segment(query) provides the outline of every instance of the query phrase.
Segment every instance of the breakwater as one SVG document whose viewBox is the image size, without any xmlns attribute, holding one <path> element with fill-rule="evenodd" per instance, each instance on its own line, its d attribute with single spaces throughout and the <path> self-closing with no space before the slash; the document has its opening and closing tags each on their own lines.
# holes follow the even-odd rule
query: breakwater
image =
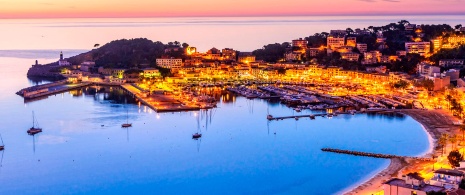
<svg viewBox="0 0 465 195">
<path fill-rule="evenodd" d="M 403 156 L 388 154 L 373 153 L 367 152 L 354 151 L 350 150 L 346 150 L 330 148 L 322 148 L 321 150 L 325 152 L 330 152 L 344 154 L 359 156 L 363 156 L 377 158 L 383 158 L 387 159 L 396 158 L 407 158 L 424 161 L 434 161 L 434 159 L 433 158 L 417 157 Z"/>
</svg>

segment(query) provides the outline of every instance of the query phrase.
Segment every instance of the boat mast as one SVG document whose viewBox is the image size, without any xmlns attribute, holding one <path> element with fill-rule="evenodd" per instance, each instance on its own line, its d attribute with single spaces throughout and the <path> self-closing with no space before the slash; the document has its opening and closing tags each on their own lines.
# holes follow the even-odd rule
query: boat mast
<svg viewBox="0 0 465 195">
<path fill-rule="evenodd" d="M 34 111 L 32 111 L 32 112 L 33 122 L 33 127 L 32 125 L 33 129 L 35 124 Z"/>
<path fill-rule="evenodd" d="M 2 143 L 0 146 L 4 146 L 3 140 L 1 134 L 0 135 L 0 139 Z"/>
</svg>

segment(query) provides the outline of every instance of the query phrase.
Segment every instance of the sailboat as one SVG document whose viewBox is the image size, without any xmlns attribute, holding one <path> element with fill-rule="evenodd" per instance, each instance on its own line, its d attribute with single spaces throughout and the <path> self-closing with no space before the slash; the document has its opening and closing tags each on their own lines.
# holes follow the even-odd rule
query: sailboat
<svg viewBox="0 0 465 195">
<path fill-rule="evenodd" d="M 197 139 L 201 138 L 202 134 L 200 133 L 199 132 L 200 126 L 199 121 L 199 117 L 197 114 L 197 124 L 198 128 L 197 129 L 197 133 L 196 133 L 192 135 L 192 139 Z"/>
<path fill-rule="evenodd" d="M 35 118 L 34 111 L 32 112 L 33 120 L 33 126 L 26 132 L 30 135 L 34 135 L 38 133 L 42 132 L 42 128 L 40 128 L 38 127 L 38 123 Z M 36 126 L 37 123 L 37 128 Z"/>
<path fill-rule="evenodd" d="M 126 107 L 127 115 L 127 122 L 123 124 L 122 123 L 122 128 L 125 128 L 132 127 L 132 123 L 129 123 L 128 120 L 128 110 Z"/>
<path fill-rule="evenodd" d="M 1 144 L 0 147 L 0 151 L 4 150 L 4 145 L 3 140 L 1 134 L 0 135 Z"/>
</svg>

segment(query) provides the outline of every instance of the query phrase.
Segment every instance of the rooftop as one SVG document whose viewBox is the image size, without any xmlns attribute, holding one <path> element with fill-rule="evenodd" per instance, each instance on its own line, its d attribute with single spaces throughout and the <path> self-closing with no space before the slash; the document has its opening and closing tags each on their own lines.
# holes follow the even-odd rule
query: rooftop
<svg viewBox="0 0 465 195">
<path fill-rule="evenodd" d="M 464 174 L 463 172 L 455 170 L 445 169 L 438 169 L 440 170 L 436 170 L 434 173 L 442 174 L 446 175 L 457 176 L 463 176 Z"/>
<path fill-rule="evenodd" d="M 444 191 L 445 189 L 444 187 L 429 185 L 430 184 L 425 184 L 421 186 L 414 186 L 405 182 L 405 180 L 397 178 L 393 178 L 383 183 L 392 186 L 397 186 L 410 189 L 413 189 L 426 192 L 435 191 L 439 192 L 440 191 Z"/>
</svg>

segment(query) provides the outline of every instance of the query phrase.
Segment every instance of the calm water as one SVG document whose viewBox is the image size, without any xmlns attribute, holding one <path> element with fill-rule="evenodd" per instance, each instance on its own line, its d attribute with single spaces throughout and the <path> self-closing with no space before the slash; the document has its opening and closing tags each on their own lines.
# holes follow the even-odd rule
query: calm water
<svg viewBox="0 0 465 195">
<path fill-rule="evenodd" d="M 190 112 L 157 114 L 142 106 L 134 104 L 116 89 L 94 92 L 90 89 L 84 92 L 63 93 L 43 100 L 27 103 L 14 93 L 22 88 L 47 81 L 26 79 L 26 71 L 36 58 L 41 63 L 56 61 L 60 49 L 68 56 L 84 52 L 80 50 L 63 50 L 75 48 L 91 49 L 94 43 L 103 43 L 119 38 L 147 37 L 153 40 L 168 41 L 185 41 L 204 50 L 213 46 L 249 50 L 260 47 L 265 43 L 281 42 L 334 28 L 359 27 L 379 25 L 404 19 L 414 22 L 459 24 L 463 18 L 459 16 L 429 17 L 389 17 L 332 17 L 234 18 L 116 19 L 32 20 L 1 20 L 0 45 L 0 107 L 0 132 L 7 148 L 3 151 L 0 171 L 0 194 L 99 194 L 105 193 L 126 194 L 132 193 L 197 194 L 333 194 L 338 193 L 369 178 L 388 165 L 388 160 L 351 156 L 320 152 L 321 147 L 328 147 L 404 155 L 420 155 L 429 149 L 428 137 L 419 124 L 409 117 L 369 116 L 365 115 L 341 116 L 330 119 L 325 118 L 276 121 L 269 123 L 265 118 L 268 107 L 271 114 L 278 116 L 294 114 L 292 110 L 278 104 L 273 104 L 260 100 L 251 101 L 240 97 L 224 96 L 217 109 L 208 114 Z M 33 137 L 25 133 L 32 123 L 31 114 L 33 109 L 44 132 Z M 204 137 L 198 141 L 191 140 L 191 134 L 196 132 L 198 127 L 196 115 L 199 115 L 199 125 Z M 126 109 L 133 128 L 121 129 L 120 124 L 126 122 Z M 128 105 L 121 104 L 125 99 L 129 101 Z"/>
<path fill-rule="evenodd" d="M 145 37 L 154 41 L 161 41 L 165 43 L 172 41 L 186 42 L 202 51 L 215 47 L 220 49 L 225 47 L 237 49 L 243 51 L 251 51 L 270 43 L 280 43 L 322 32 L 328 32 L 332 29 L 363 28 L 371 25 L 376 26 L 384 25 L 404 19 L 417 24 L 442 24 L 446 23 L 452 25 L 461 24 L 465 25 L 464 15 L 453 16 L 449 15 L 443 16 L 420 16 L 338 16 L 332 17 L 328 16 L 294 17 L 223 17 L 219 18 L 211 17 L 185 18 L 158 18 L 136 19 L 60 19 L 26 20 L 0 20 L 1 29 L 0 36 L 0 50 L 19 49 L 92 49 L 95 43 L 104 44 L 116 39 Z"/>
<path fill-rule="evenodd" d="M 12 57 L 0 57 L 0 64 L 4 69 L 0 74 L 1 81 L 0 105 L 3 109 L 0 113 L 0 128 L 6 147 L 2 154 L 0 173 L 0 194 L 118 194 L 141 193 L 176 194 L 310 194 L 334 194 L 360 182 L 388 166 L 389 160 L 360 157 L 320 152 L 321 147 L 331 147 L 403 155 L 417 155 L 426 151 L 429 145 L 427 137 L 419 124 L 409 117 L 369 116 L 365 115 L 341 116 L 330 119 L 325 118 L 276 121 L 268 123 L 266 119 L 267 107 L 273 115 L 291 115 L 293 111 L 279 104 L 258 100 L 253 101 L 225 94 L 217 109 L 207 113 L 190 112 L 158 114 L 142 105 L 132 104 L 124 105 L 125 96 L 116 89 L 98 93 L 90 89 L 81 92 L 65 93 L 25 104 L 22 98 L 14 94 L 18 89 L 38 83 L 27 79 L 25 73 L 34 54 L 26 51 L 17 53 Z M 33 109 L 44 132 L 33 137 L 26 134 L 26 130 L 31 126 L 31 113 Z M 203 135 L 203 139 L 196 141 L 191 139 L 191 134 L 197 132 L 198 124 Z M 126 109 L 133 128 L 121 129 L 120 124 L 126 122 Z M 40 55 L 47 56 L 48 51 L 41 51 Z M 199 114 L 199 124 L 195 114 Z M 80 51 L 68 51 L 75 54 Z"/>
</svg>

